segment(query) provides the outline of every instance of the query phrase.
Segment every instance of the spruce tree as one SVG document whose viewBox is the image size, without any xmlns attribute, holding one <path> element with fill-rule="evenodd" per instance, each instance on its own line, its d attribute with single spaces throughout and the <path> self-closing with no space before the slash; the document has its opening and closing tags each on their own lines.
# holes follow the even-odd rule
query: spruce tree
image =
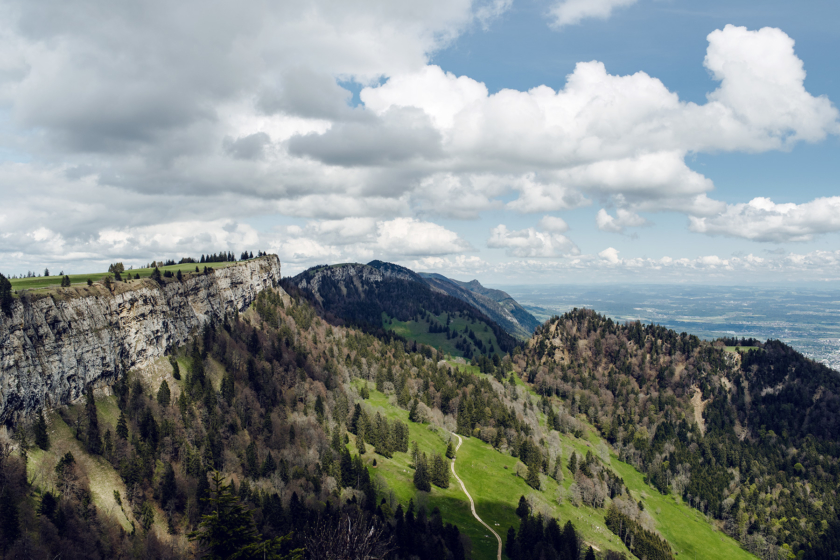
<svg viewBox="0 0 840 560">
<path fill-rule="evenodd" d="M 33 429 L 35 444 L 41 449 L 47 451 L 50 446 L 50 441 L 46 423 L 42 412 L 40 409 Z"/>
<path fill-rule="evenodd" d="M 222 398 L 226 401 L 228 405 L 232 405 L 232 403 L 235 393 L 234 379 L 232 373 L 226 373 L 223 377 L 220 390 Z"/>
<path fill-rule="evenodd" d="M 572 451 L 568 466 L 570 471 L 573 476 L 576 474 L 577 470 L 577 461 L 576 452 Z"/>
<path fill-rule="evenodd" d="M 21 533 L 19 518 L 18 506 L 12 494 L 8 485 L 5 485 L 0 495 L 0 552 L 5 552 L 20 537 Z"/>
<path fill-rule="evenodd" d="M 530 506 L 524 496 L 521 496 L 517 507 L 515 511 L 516 515 L 523 519 L 530 514 Z"/>
<path fill-rule="evenodd" d="M 220 559 L 250 557 L 242 553 L 259 543 L 259 537 L 250 512 L 240 503 L 231 486 L 224 483 L 221 473 L 213 472 L 211 495 L 206 501 L 210 511 L 203 516 L 198 529 L 188 534 L 189 540 L 198 541 L 206 552 L 205 558 Z"/>
<path fill-rule="evenodd" d="M 12 303 L 15 299 L 12 295 L 12 283 L 4 276 L 0 273 L 0 306 L 5 314 L 11 316 L 12 312 Z"/>
<path fill-rule="evenodd" d="M 447 462 L 440 454 L 435 454 L 433 462 L 433 481 L 435 485 L 441 488 L 448 488 L 450 480 L 450 474 Z"/>
<path fill-rule="evenodd" d="M 397 402 L 400 407 L 404 408 L 407 406 L 411 399 L 410 393 L 407 384 L 403 384 L 398 396 Z"/>
<path fill-rule="evenodd" d="M 89 453 L 96 455 L 102 454 L 102 444 L 95 401 L 93 395 L 92 388 L 89 386 L 86 395 L 87 432 L 87 448 Z"/>
<path fill-rule="evenodd" d="M 356 444 L 357 450 L 360 456 L 366 454 L 365 439 L 365 431 L 363 426 L 361 426 L 357 429 L 356 440 Z"/>
<path fill-rule="evenodd" d="M 537 490 L 540 490 L 540 485 L 539 471 L 534 465 L 530 465 L 526 477 L 526 481 L 528 485 Z"/>
<path fill-rule="evenodd" d="M 414 475 L 413 480 L 415 487 L 419 490 L 427 492 L 431 491 L 430 476 L 427 458 L 425 453 L 421 453 L 418 458 Z"/>
<path fill-rule="evenodd" d="M 161 479 L 160 487 L 159 489 L 160 503 L 165 507 L 169 501 L 174 499 L 177 494 L 177 486 L 175 478 L 174 470 L 171 463 L 167 462 L 166 464 L 164 473 Z"/>
<path fill-rule="evenodd" d="M 333 450 L 337 452 L 341 449 L 342 445 L 340 437 L 340 432 L 341 430 L 339 426 L 336 426 L 336 429 L 333 431 L 331 439 L 331 446 Z"/>
<path fill-rule="evenodd" d="M 157 393 L 157 402 L 163 407 L 168 407 L 170 404 L 171 395 L 169 386 L 166 380 L 163 380 Z"/>
<path fill-rule="evenodd" d="M 456 456 L 455 447 L 453 444 L 452 440 L 450 439 L 447 446 L 446 453 L 446 457 L 449 459 L 454 459 Z"/>
<path fill-rule="evenodd" d="M 116 428 L 116 432 L 117 436 L 125 440 L 128 438 L 128 432 L 127 421 L 125 415 L 123 411 L 121 411 Z"/>
<path fill-rule="evenodd" d="M 509 558 L 515 558 L 516 538 L 516 532 L 512 525 L 508 530 L 505 545 L 505 552 Z"/>
</svg>

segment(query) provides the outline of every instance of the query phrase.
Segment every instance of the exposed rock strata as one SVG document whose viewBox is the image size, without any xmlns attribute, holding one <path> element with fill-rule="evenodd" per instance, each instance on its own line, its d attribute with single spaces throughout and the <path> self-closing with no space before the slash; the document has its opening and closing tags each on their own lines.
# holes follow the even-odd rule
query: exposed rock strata
<svg viewBox="0 0 840 560">
<path fill-rule="evenodd" d="M 12 421 L 45 406 L 49 407 L 74 401 L 82 396 L 88 385 L 111 384 L 121 364 L 131 369 L 164 354 L 168 349 L 186 342 L 191 332 L 204 323 L 247 308 L 261 290 L 280 284 L 281 272 L 279 259 L 273 255 L 216 270 L 208 275 L 190 275 L 181 282 L 171 281 L 162 286 L 150 279 L 114 284 L 112 292 L 103 286 L 59 289 L 43 295 L 24 295 L 14 302 L 11 317 L 0 312 L 0 423 Z"/>
</svg>

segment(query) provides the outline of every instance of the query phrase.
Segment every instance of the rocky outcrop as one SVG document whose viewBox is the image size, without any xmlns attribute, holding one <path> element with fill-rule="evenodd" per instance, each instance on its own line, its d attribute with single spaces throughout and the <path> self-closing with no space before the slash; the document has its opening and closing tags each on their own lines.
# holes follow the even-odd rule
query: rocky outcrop
<svg viewBox="0 0 840 560">
<path fill-rule="evenodd" d="M 112 290 L 98 284 L 91 287 L 58 289 L 38 295 L 24 293 L 13 305 L 11 316 L 0 313 L 0 423 L 13 421 L 38 409 L 71 402 L 81 397 L 89 385 L 111 384 L 120 367 L 135 368 L 186 342 L 190 334 L 207 321 L 220 319 L 246 308 L 263 289 L 280 285 L 281 273 L 280 260 L 273 254 L 205 274 L 186 275 L 183 281 L 168 281 L 161 285 L 150 279 L 112 284 Z"/>
</svg>

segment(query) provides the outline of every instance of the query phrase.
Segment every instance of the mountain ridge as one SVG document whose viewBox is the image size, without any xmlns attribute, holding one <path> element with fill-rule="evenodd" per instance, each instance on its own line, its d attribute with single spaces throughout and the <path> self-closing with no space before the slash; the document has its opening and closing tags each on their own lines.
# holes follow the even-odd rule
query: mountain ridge
<svg viewBox="0 0 840 560">
<path fill-rule="evenodd" d="M 513 297 L 501 290 L 486 288 L 476 279 L 469 282 L 461 282 L 436 273 L 417 273 L 434 288 L 474 305 L 514 336 L 523 340 L 529 338 L 534 331 L 541 323 L 518 303 Z"/>
<path fill-rule="evenodd" d="M 517 342 L 505 329 L 475 305 L 432 285 L 418 274 L 402 266 L 375 260 L 368 264 L 344 263 L 338 265 L 313 267 L 283 281 L 308 294 L 326 312 L 374 333 L 384 334 L 400 330 L 403 336 L 422 342 L 430 337 L 448 341 L 453 340 L 458 352 L 471 357 L 477 354 L 502 354 L 512 351 Z M 451 324 L 455 316 L 468 322 L 455 329 Z M 489 341 L 481 332 L 493 333 Z"/>
</svg>

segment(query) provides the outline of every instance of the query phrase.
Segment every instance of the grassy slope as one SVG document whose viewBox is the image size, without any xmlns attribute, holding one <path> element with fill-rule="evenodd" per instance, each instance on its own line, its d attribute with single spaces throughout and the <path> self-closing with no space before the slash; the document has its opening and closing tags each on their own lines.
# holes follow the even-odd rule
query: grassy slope
<svg viewBox="0 0 840 560">
<path fill-rule="evenodd" d="M 55 477 L 54 468 L 61 456 L 70 451 L 88 476 L 94 503 L 102 514 L 114 518 L 127 531 L 131 531 L 133 523 L 140 531 L 140 523 L 134 516 L 127 501 L 126 486 L 118 473 L 105 458 L 88 455 L 82 443 L 74 437 L 72 430 L 56 412 L 48 417 L 51 448 L 47 452 L 34 447 L 29 450 L 28 475 L 33 485 L 45 490 L 55 491 Z M 98 396 L 95 401 L 102 435 L 108 430 L 115 434 L 120 411 L 114 396 Z M 147 385 L 147 390 L 156 392 L 161 380 L 166 379 L 173 391 L 173 398 L 177 397 L 184 381 L 175 381 L 167 358 L 161 358 L 150 366 L 152 379 Z M 154 529 L 157 536 L 163 540 L 170 540 L 164 512 L 155 504 L 156 511 Z M 208 377 L 218 386 L 221 365 L 210 359 L 208 366 Z M 69 405 L 71 416 L 84 413 L 84 404 Z M 189 365 L 186 359 L 178 358 L 182 374 Z M 121 495 L 122 509 L 116 502 L 114 495 L 115 490 Z M 158 470 L 164 466 L 159 463 Z"/>
<path fill-rule="evenodd" d="M 118 474 L 104 458 L 91 456 L 86 453 L 81 442 L 75 439 L 72 430 L 56 412 L 49 416 L 50 449 L 46 451 L 35 448 L 29 449 L 28 475 L 33 484 L 43 490 L 56 491 L 54 468 L 60 458 L 69 451 L 87 474 L 94 503 L 100 511 L 118 521 L 126 531 L 130 531 L 132 522 L 137 523 L 126 503 L 126 487 Z M 103 431 L 109 427 L 113 430 L 114 426 L 106 420 L 105 416 L 113 416 L 111 409 L 117 410 L 116 404 L 113 397 L 104 397 L 97 400 Z M 114 497 L 114 490 L 119 492 L 123 500 L 124 510 L 118 506 Z M 76 404 L 73 414 L 81 413 L 83 407 Z"/>
<path fill-rule="evenodd" d="M 408 339 L 437 348 L 442 352 L 455 356 L 462 357 L 463 353 L 455 348 L 455 339 L 450 340 L 446 338 L 446 333 L 429 333 L 429 324 L 428 320 L 402 322 L 383 314 L 383 324 L 384 328 Z M 487 348 L 493 347 L 491 353 L 505 354 L 500 349 L 494 333 L 490 330 L 484 331 L 485 323 L 454 315 L 450 326 L 455 331 L 463 333 L 468 325 Z M 447 313 L 434 316 L 440 324 L 446 325 Z"/>
<path fill-rule="evenodd" d="M 18 290 L 29 289 L 33 290 L 55 288 L 60 287 L 62 276 L 52 276 L 48 277 L 42 277 L 10 279 L 13 289 Z M 168 270 L 174 273 L 180 270 L 184 273 L 194 272 L 197 265 L 202 271 L 205 265 L 215 269 L 224 268 L 238 264 L 234 262 L 226 262 L 222 263 L 194 264 L 182 264 L 158 268 L 162 273 Z M 70 275 L 71 285 L 86 285 L 88 279 L 94 282 L 100 281 L 106 276 L 114 276 L 106 272 Z M 143 268 L 124 272 L 126 278 L 130 272 L 132 279 L 136 273 L 142 278 L 150 277 L 154 269 L 150 268 Z"/>
</svg>

